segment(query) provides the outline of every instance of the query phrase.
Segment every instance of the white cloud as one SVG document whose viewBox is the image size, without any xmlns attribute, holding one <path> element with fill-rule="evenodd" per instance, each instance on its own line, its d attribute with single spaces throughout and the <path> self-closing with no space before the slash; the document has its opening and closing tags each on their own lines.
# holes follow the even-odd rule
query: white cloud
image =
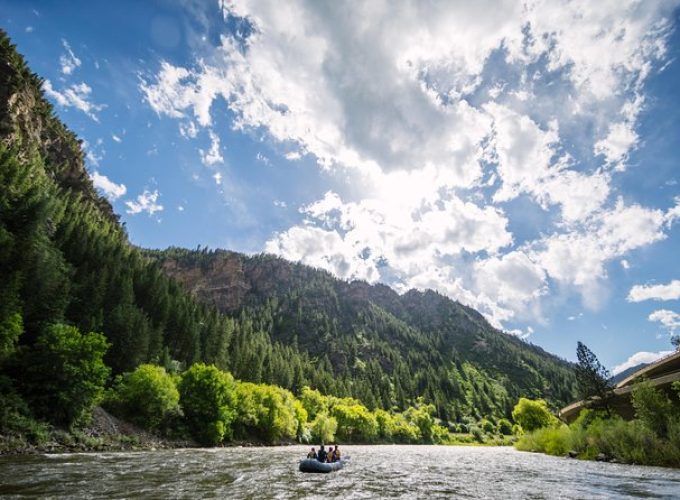
<svg viewBox="0 0 680 500">
<path fill-rule="evenodd" d="M 162 62 L 160 71 L 156 78 L 156 84 L 151 84 L 143 79 L 140 86 L 146 100 L 149 104 L 159 115 L 163 114 L 176 118 L 184 118 L 186 109 L 191 109 L 198 123 L 204 127 L 211 125 L 210 108 L 214 99 L 219 96 L 229 96 L 231 85 L 225 74 L 215 68 L 202 65 L 197 72 L 192 72 L 184 68 L 174 66 L 166 62 Z"/>
<path fill-rule="evenodd" d="M 677 328 L 680 328 L 680 314 L 666 309 L 661 309 L 653 312 L 648 316 L 649 321 L 658 322 L 672 334 L 674 333 Z"/>
<path fill-rule="evenodd" d="M 643 363 L 647 364 L 652 363 L 665 356 L 672 354 L 674 351 L 670 351 L 648 352 L 642 351 L 634 354 L 625 361 L 612 369 L 612 374 L 616 375 L 629 368 L 639 365 Z"/>
<path fill-rule="evenodd" d="M 557 122 L 552 120 L 547 130 L 543 130 L 526 115 L 522 115 L 495 103 L 488 103 L 485 108 L 493 118 L 493 138 L 488 152 L 491 160 L 497 163 L 502 186 L 494 195 L 494 201 L 509 201 L 524 192 L 533 195 L 538 202 L 545 207 L 551 204 L 561 204 L 563 217 L 571 221 L 582 219 L 601 207 L 609 193 L 608 177 L 601 173 L 586 175 L 567 168 L 569 157 L 558 152 L 559 135 Z"/>
<path fill-rule="evenodd" d="M 122 139 L 118 136 L 114 134 L 112 134 L 112 138 L 115 142 L 120 143 L 122 142 Z"/>
<path fill-rule="evenodd" d="M 90 101 L 92 89 L 86 83 L 74 84 L 62 91 L 54 89 L 50 80 L 46 79 L 43 84 L 43 89 L 47 95 L 55 100 L 59 106 L 66 107 L 75 107 L 97 122 L 100 121 L 94 112 L 99 111 L 105 106 L 95 104 Z"/>
<path fill-rule="evenodd" d="M 184 138 L 188 139 L 192 139 L 196 137 L 198 133 L 198 129 L 195 123 L 191 120 L 185 123 L 180 123 L 179 126 L 180 133 Z"/>
<path fill-rule="evenodd" d="M 266 165 L 271 165 L 271 163 L 270 159 L 266 156 L 259 152 L 256 155 L 256 159 Z"/>
<path fill-rule="evenodd" d="M 223 163 L 224 160 L 221 154 L 220 147 L 220 138 L 211 130 L 209 130 L 209 135 L 211 143 L 209 150 L 206 151 L 200 148 L 199 151 L 203 164 L 207 166 L 212 166 L 219 163 Z"/>
<path fill-rule="evenodd" d="M 61 70 L 64 75 L 71 75 L 75 69 L 81 66 L 81 60 L 77 57 L 76 57 L 67 41 L 62 39 L 63 46 L 67 53 L 61 56 L 60 55 L 60 60 Z"/>
<path fill-rule="evenodd" d="M 222 183 L 222 175 L 220 172 L 216 172 L 212 177 L 217 185 L 221 185 Z"/>
<path fill-rule="evenodd" d="M 127 187 L 123 184 L 117 184 L 104 175 L 103 175 L 96 171 L 94 171 L 90 176 L 95 187 L 103 192 L 109 200 L 114 201 L 127 193 Z"/>
<path fill-rule="evenodd" d="M 664 285 L 636 285 L 631 289 L 627 298 L 628 302 L 639 302 L 647 300 L 655 300 L 659 301 L 676 300 L 680 298 L 680 280 L 674 280 L 669 283 Z"/>
<path fill-rule="evenodd" d="M 129 214 L 133 215 L 145 212 L 151 215 L 164 209 L 164 207 L 157 203 L 159 196 L 160 196 L 158 190 L 150 191 L 145 189 L 142 194 L 138 195 L 136 199 L 127 201 L 125 203 L 128 208 L 126 211 Z"/>
<path fill-rule="evenodd" d="M 595 143 L 594 150 L 595 154 L 604 156 L 608 164 L 616 165 L 617 168 L 621 169 L 624 161 L 626 160 L 629 152 L 638 142 L 638 137 L 630 124 L 622 122 L 611 125 L 607 137 Z"/>
<path fill-rule="evenodd" d="M 620 263 L 623 269 L 627 270 L 630 269 L 631 266 L 628 260 L 626 259 L 621 259 Z"/>
<path fill-rule="evenodd" d="M 609 210 L 599 213 L 579 230 L 562 233 L 556 233 L 538 240 L 530 245 L 532 259 L 541 265 L 552 279 L 564 284 L 573 286 L 580 291 L 586 306 L 593 309 L 598 308 L 603 298 L 602 282 L 606 277 L 606 263 L 627 253 L 665 238 L 664 227 L 664 213 L 659 210 L 648 209 L 638 205 L 627 206 L 619 199 L 615 207 Z"/>
<path fill-rule="evenodd" d="M 387 282 L 398 289 L 431 287 L 482 310 L 496 324 L 526 316 L 542 317 L 541 303 L 555 288 L 579 291 L 588 307 L 595 307 L 604 297 L 607 265 L 615 259 L 623 264 L 630 252 L 663 239 L 678 214 L 618 200 L 614 179 L 625 166 L 630 152 L 638 144 L 637 119 L 644 103 L 644 83 L 653 65 L 663 60 L 674 2 L 567 1 L 489 2 L 334 2 L 236 0 L 224 4 L 225 14 L 244 18 L 254 29 L 245 39 L 227 35 L 193 67 L 182 68 L 163 61 L 157 74 L 143 77 L 140 86 L 145 101 L 160 115 L 181 120 L 180 133 L 193 138 L 199 126 L 211 133 L 211 148 L 200 155 L 207 166 L 224 161 L 213 137 L 213 114 L 230 112 L 233 128 L 253 131 L 275 142 L 290 162 L 307 156 L 346 182 L 342 197 L 333 192 L 302 208 L 303 221 L 271 237 L 266 250 L 330 270 L 339 276 Z M 525 198 L 545 209 L 545 223 L 523 241 L 511 233 L 512 201 Z M 502 57 L 502 68 L 489 67 Z"/>
</svg>

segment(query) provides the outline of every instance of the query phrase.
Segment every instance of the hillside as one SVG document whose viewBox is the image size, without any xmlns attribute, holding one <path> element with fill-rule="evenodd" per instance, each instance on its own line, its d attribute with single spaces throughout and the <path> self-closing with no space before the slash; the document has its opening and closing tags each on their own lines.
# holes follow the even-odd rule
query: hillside
<svg viewBox="0 0 680 500">
<path fill-rule="evenodd" d="M 387 286 L 337 280 L 327 272 L 267 255 L 250 256 L 224 251 L 169 249 L 162 252 L 151 252 L 166 273 L 184 284 L 191 293 L 204 303 L 213 305 L 226 314 L 235 315 L 244 310 L 254 317 L 266 319 L 261 326 L 273 340 L 297 347 L 321 365 L 329 365 L 336 376 L 353 384 L 349 391 L 370 404 L 385 407 L 400 406 L 420 395 L 435 403 L 441 416 L 454 419 L 477 410 L 483 413 L 506 413 L 519 396 L 546 397 L 556 404 L 565 403 L 573 397 L 573 377 L 570 365 L 536 347 L 495 329 L 476 311 L 429 290 L 424 292 L 412 290 L 401 296 Z"/>
<path fill-rule="evenodd" d="M 410 292 L 400 297 L 388 287 L 338 281 L 327 273 L 269 256 L 248 257 L 225 251 L 208 252 L 171 249 L 166 252 L 145 251 L 130 244 L 125 229 L 107 201 L 97 194 L 86 170 L 80 140 L 60 121 L 41 90 L 42 80 L 31 72 L 6 35 L 0 30 L 0 321 L 0 434 L 7 431 L 6 423 L 25 417 L 56 420 L 50 401 L 60 381 L 48 378 L 40 361 L 45 353 L 44 336 L 55 324 L 72 325 L 82 332 L 101 332 L 109 345 L 104 358 L 111 385 L 115 376 L 151 361 L 175 372 L 201 360 L 215 365 L 242 380 L 274 384 L 297 393 L 306 385 L 337 396 L 355 396 L 371 407 L 404 408 L 421 397 L 435 404 L 439 417 L 456 421 L 469 417 L 507 415 L 519 395 L 546 397 L 556 407 L 572 399 L 574 378 L 570 365 L 539 349 L 491 328 L 478 313 L 433 292 Z"/>
</svg>

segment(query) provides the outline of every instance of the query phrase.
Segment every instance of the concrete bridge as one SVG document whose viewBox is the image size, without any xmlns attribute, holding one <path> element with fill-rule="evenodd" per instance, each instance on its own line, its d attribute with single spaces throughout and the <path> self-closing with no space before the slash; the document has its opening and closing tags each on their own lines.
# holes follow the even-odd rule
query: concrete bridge
<svg viewBox="0 0 680 500">
<path fill-rule="evenodd" d="M 619 382 L 614 389 L 614 395 L 610 403 L 612 410 L 626 419 L 632 419 L 634 415 L 634 409 L 631 402 L 631 392 L 635 383 L 645 377 L 653 386 L 670 393 L 676 394 L 671 390 L 671 383 L 680 380 L 680 351 L 677 351 L 635 372 Z M 567 423 L 573 422 L 579 415 L 582 409 L 586 407 L 586 402 L 582 400 L 571 404 L 560 410 L 558 416 Z M 673 394 L 673 398 L 678 397 Z"/>
</svg>

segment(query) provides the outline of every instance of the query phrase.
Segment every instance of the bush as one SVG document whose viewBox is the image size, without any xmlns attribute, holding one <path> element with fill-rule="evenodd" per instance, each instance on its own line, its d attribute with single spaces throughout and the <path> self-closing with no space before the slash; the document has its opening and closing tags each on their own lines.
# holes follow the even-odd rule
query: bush
<svg viewBox="0 0 680 500">
<path fill-rule="evenodd" d="M 20 357 L 19 363 L 23 374 L 20 384 L 21 391 L 36 415 L 59 425 L 71 425 L 85 422 L 91 415 L 92 408 L 102 399 L 105 383 L 110 371 L 103 361 L 108 345 L 104 336 L 98 333 L 83 334 L 75 327 L 62 324 L 55 324 L 47 328 L 38 338 L 33 348 Z"/>
<path fill-rule="evenodd" d="M 317 414 L 313 421 L 309 425 L 312 440 L 323 444 L 332 443 L 335 439 L 335 434 L 337 430 L 338 424 L 336 419 L 330 416 L 325 411 Z"/>
<path fill-rule="evenodd" d="M 635 384 L 631 394 L 631 399 L 635 412 L 637 418 L 651 430 L 655 432 L 662 438 L 666 437 L 668 433 L 668 418 L 672 413 L 672 404 L 669 398 L 663 393 L 653 387 L 649 381 L 643 381 Z"/>
<path fill-rule="evenodd" d="M 213 365 L 199 363 L 194 365 L 183 374 L 179 384 L 180 404 L 184 412 L 185 418 L 194 436 L 201 444 L 210 445 L 216 445 L 231 436 L 231 424 L 235 415 L 236 395 L 235 397 L 236 385 L 231 374 L 221 371 Z"/>
<path fill-rule="evenodd" d="M 352 405 L 338 404 L 333 407 L 332 415 L 337 421 L 338 425 L 337 434 L 340 439 L 346 441 L 353 441 L 371 442 L 378 436 L 379 426 L 376 418 L 365 406 L 357 404 Z"/>
<path fill-rule="evenodd" d="M 540 428 L 557 425 L 559 421 L 549 410 L 545 401 L 541 399 L 537 400 L 530 400 L 525 398 L 521 398 L 512 411 L 512 418 L 521 426 L 524 431 L 530 432 Z"/>
<path fill-rule="evenodd" d="M 24 436 L 30 443 L 37 444 L 41 444 L 47 440 L 49 432 L 48 426 L 41 422 L 37 422 L 32 416 L 29 408 L 25 401 L 16 393 L 9 379 L 0 375 L 0 435 L 9 436 Z"/>
<path fill-rule="evenodd" d="M 151 430 L 157 430 L 165 419 L 179 410 L 179 393 L 172 376 L 159 366 L 145 364 L 139 366 L 132 372 L 127 373 L 118 378 L 117 384 L 107 397 L 107 405 L 134 423 Z"/>
<path fill-rule="evenodd" d="M 482 419 L 484 420 L 480 421 L 480 426 L 483 432 L 488 434 L 492 434 L 495 432 L 495 428 L 494 424 L 490 421 L 486 419 Z"/>
<path fill-rule="evenodd" d="M 503 435 L 507 436 L 513 434 L 513 430 L 511 422 L 508 419 L 502 418 L 498 421 L 498 432 Z"/>
<path fill-rule="evenodd" d="M 298 434 L 300 423 L 303 418 L 302 427 L 306 421 L 306 411 L 289 391 L 272 385 L 238 382 L 236 389 L 237 401 L 236 418 L 233 424 L 241 438 L 252 435 L 271 443 L 287 439 L 294 439 Z"/>
</svg>

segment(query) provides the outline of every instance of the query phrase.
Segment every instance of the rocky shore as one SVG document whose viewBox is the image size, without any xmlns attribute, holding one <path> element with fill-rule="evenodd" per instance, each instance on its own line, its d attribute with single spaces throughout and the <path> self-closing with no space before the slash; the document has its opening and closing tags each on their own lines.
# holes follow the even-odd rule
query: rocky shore
<svg viewBox="0 0 680 500">
<path fill-rule="evenodd" d="M 0 435 L 0 455 L 19 454 L 66 453 L 117 451 L 136 451 L 193 447 L 198 446 L 193 441 L 185 440 L 172 440 L 163 438 L 145 431 L 134 425 L 121 420 L 110 414 L 100 407 L 96 407 L 94 411 L 90 424 L 78 430 L 51 429 L 46 439 L 40 439 L 38 443 L 23 436 L 12 436 Z"/>
</svg>

